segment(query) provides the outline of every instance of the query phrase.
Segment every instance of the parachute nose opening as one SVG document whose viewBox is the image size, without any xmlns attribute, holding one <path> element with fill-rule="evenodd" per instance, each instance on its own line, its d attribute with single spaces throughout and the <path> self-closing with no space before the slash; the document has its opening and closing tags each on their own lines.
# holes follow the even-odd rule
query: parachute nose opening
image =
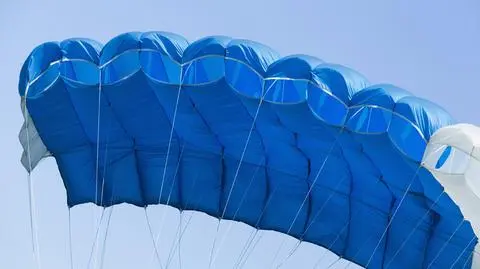
<svg viewBox="0 0 480 269">
<path fill-rule="evenodd" d="M 410 158 L 415 161 L 419 163 L 421 162 L 427 142 L 419 129 L 408 120 L 401 116 L 396 114 L 393 114 L 388 131 L 389 136 L 394 145 L 403 153 Z"/>
<path fill-rule="evenodd" d="M 263 96 L 263 77 L 250 67 L 238 61 L 232 59 L 226 58 L 225 61 L 225 78 L 227 82 L 234 90 L 243 95 L 247 97 L 254 98 L 259 98 Z"/>
<path fill-rule="evenodd" d="M 157 52 L 153 51 L 142 51 L 140 54 L 140 59 L 141 65 L 145 74 L 154 80 L 161 83 L 170 84 L 180 84 L 180 79 L 181 67 L 179 63 L 175 61 L 170 57 L 162 53 Z"/>
<path fill-rule="evenodd" d="M 438 172 L 443 174 L 454 175 L 458 175 L 465 174 L 469 168 L 469 164 L 472 160 L 470 155 L 459 149 L 445 144 L 429 144 L 425 152 L 425 156 L 422 164 L 430 170 Z"/>
<path fill-rule="evenodd" d="M 214 56 L 207 56 L 198 58 L 184 64 L 182 68 L 183 79 L 182 84 L 189 85 L 196 85 L 203 84 L 212 83 L 221 79 L 225 76 L 225 65 L 223 57 L 212 55 Z"/>
<path fill-rule="evenodd" d="M 316 85 L 310 84 L 308 91 L 308 103 L 313 114 L 320 119 L 328 124 L 335 126 L 343 126 L 347 116 L 348 112 L 348 108 L 346 104 L 330 92 L 326 90 L 327 85 Z"/>
<path fill-rule="evenodd" d="M 356 106 L 350 108 L 348 120 L 346 124 L 347 128 L 357 133 L 370 134 L 379 134 L 384 133 L 388 130 L 392 117 L 392 112 L 386 109 L 380 107 L 372 106 Z"/>
<path fill-rule="evenodd" d="M 135 50 L 130 50 L 123 53 L 114 58 L 107 62 L 103 65 L 102 78 L 102 85 L 110 85 L 118 82 L 127 78 L 141 69 L 141 64 L 140 60 L 139 51 Z"/>
</svg>

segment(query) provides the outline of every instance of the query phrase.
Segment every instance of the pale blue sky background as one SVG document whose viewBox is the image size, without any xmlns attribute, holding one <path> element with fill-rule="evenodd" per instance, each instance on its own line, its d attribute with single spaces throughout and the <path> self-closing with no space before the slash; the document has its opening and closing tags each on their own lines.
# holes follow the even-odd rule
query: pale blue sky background
<svg viewBox="0 0 480 269">
<path fill-rule="evenodd" d="M 479 102 L 480 92 L 480 0 L 296 0 L 244 0 L 240 1 L 216 0 L 122 0 L 110 1 L 86 0 L 80 1 L 42 0 L 34 1 L 3 1 L 0 5 L 0 50 L 2 54 L 0 68 L 1 89 L 0 94 L 0 268 L 34 268 L 30 245 L 28 200 L 26 174 L 19 162 L 21 151 L 17 136 L 22 120 L 17 91 L 18 73 L 27 54 L 37 45 L 45 41 L 60 40 L 71 37 L 88 37 L 104 42 L 120 33 L 133 30 L 160 30 L 178 33 L 192 40 L 208 35 L 220 34 L 256 40 L 271 46 L 284 55 L 298 53 L 310 54 L 331 62 L 343 64 L 358 70 L 374 82 L 389 82 L 405 88 L 417 95 L 431 100 L 443 106 L 460 121 L 480 124 Z M 33 173 L 43 268 L 68 268 L 68 211 L 65 205 L 65 192 L 53 160 L 47 160 Z M 113 213 L 108 237 L 104 268 L 150 268 L 152 248 L 143 210 L 131 207 L 122 207 Z M 92 205 L 72 210 L 72 220 L 75 263 L 85 269 L 94 231 Z M 183 268 L 204 263 L 211 243 L 215 227 L 214 221 L 206 228 L 207 219 L 190 225 L 198 227 L 186 233 L 182 261 L 187 260 Z M 263 250 L 276 249 L 280 241 L 272 237 L 260 245 L 245 268 L 262 268 L 270 263 L 262 263 Z M 236 240 L 249 234 L 243 226 L 224 245 L 221 256 L 236 255 Z M 305 260 L 319 253 L 314 250 L 306 250 L 294 262 L 302 262 L 307 269 L 312 265 Z M 170 229 L 166 234 L 175 232 L 177 213 L 170 213 Z M 152 223 L 158 228 L 160 215 L 158 210 L 151 215 Z M 229 264 L 229 258 L 219 258 L 220 263 Z"/>
</svg>

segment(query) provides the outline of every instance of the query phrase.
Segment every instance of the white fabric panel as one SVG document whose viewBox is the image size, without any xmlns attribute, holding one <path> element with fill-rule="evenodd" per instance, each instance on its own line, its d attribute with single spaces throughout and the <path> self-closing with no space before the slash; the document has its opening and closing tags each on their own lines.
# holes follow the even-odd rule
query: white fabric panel
<svg viewBox="0 0 480 269">
<path fill-rule="evenodd" d="M 432 136 L 427 146 L 422 163 L 427 169 L 429 169 L 438 181 L 443 186 L 445 191 L 460 208 L 466 220 L 470 221 L 476 235 L 480 238 L 480 128 L 476 126 L 468 124 L 458 124 L 440 129 Z M 480 269 L 480 247 L 477 243 L 476 252 L 473 256 L 473 263 L 472 268 L 476 269 Z M 450 145 L 451 151 L 446 160 L 440 167 L 436 167 L 438 161 Z"/>
<path fill-rule="evenodd" d="M 466 153 L 480 160 L 480 127 L 470 124 L 457 124 L 455 125 L 447 126 L 442 128 L 433 134 L 430 139 L 429 143 L 434 144 L 438 144 L 449 145 L 456 148 L 461 150 Z"/>
<path fill-rule="evenodd" d="M 21 103 L 21 107 L 24 117 L 24 122 L 21 128 L 19 135 L 19 140 L 23 148 L 23 154 L 22 152 L 21 162 L 25 169 L 30 172 L 34 169 L 43 158 L 50 155 L 46 147 L 41 139 L 35 126 L 25 106 L 25 100 L 26 99 L 22 98 Z"/>
</svg>

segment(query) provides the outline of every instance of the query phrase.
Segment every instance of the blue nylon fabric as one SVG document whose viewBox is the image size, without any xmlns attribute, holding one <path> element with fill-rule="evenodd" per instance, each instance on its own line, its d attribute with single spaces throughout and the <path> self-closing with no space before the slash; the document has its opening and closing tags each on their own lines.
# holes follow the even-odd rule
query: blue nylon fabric
<svg viewBox="0 0 480 269">
<path fill-rule="evenodd" d="M 183 209 L 198 210 L 217 217 L 241 221 L 260 229 L 271 229 L 326 247 L 345 258 L 369 268 L 460 268 L 471 266 L 470 256 L 477 241 L 468 221 L 464 221 L 461 212 L 430 173 L 419 165 L 427 141 L 436 129 L 454 123 L 447 112 L 431 102 L 415 97 L 403 89 L 387 84 L 372 85 L 360 74 L 346 67 L 325 63 L 311 56 L 295 55 L 282 58 L 272 49 L 255 42 L 215 36 L 205 38 L 190 44 L 181 36 L 164 32 L 135 33 L 119 35 L 104 46 L 87 39 L 70 39 L 63 42 L 49 42 L 38 47 L 29 55 L 20 73 L 19 94 L 27 99 L 27 108 L 43 141 L 56 160 L 66 188 L 69 206 L 92 202 L 102 206 L 125 203 L 141 206 L 160 203 Z"/>
</svg>

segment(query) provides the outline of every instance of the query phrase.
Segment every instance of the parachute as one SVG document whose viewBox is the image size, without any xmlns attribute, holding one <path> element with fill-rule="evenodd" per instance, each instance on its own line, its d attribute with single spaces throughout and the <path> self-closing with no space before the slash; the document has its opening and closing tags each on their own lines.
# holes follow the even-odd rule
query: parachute
<svg viewBox="0 0 480 269">
<path fill-rule="evenodd" d="M 181 36 L 166 32 L 124 33 L 103 45 L 91 40 L 78 38 L 42 44 L 32 51 L 21 70 L 19 88 L 25 121 L 19 135 L 23 148 L 22 163 L 29 173 L 47 156 L 54 156 L 65 186 L 69 208 L 89 202 L 104 207 L 125 203 L 143 207 L 158 204 L 165 204 L 179 209 L 203 212 L 216 218 L 242 222 L 261 230 L 272 230 L 327 248 L 342 257 L 367 268 L 480 268 L 477 245 L 480 225 L 480 171 L 479 130 L 476 126 L 458 124 L 439 106 L 390 84 L 372 84 L 363 76 L 350 68 L 305 55 L 280 56 L 267 46 L 251 41 L 219 36 L 207 37 L 191 43 Z"/>
</svg>

